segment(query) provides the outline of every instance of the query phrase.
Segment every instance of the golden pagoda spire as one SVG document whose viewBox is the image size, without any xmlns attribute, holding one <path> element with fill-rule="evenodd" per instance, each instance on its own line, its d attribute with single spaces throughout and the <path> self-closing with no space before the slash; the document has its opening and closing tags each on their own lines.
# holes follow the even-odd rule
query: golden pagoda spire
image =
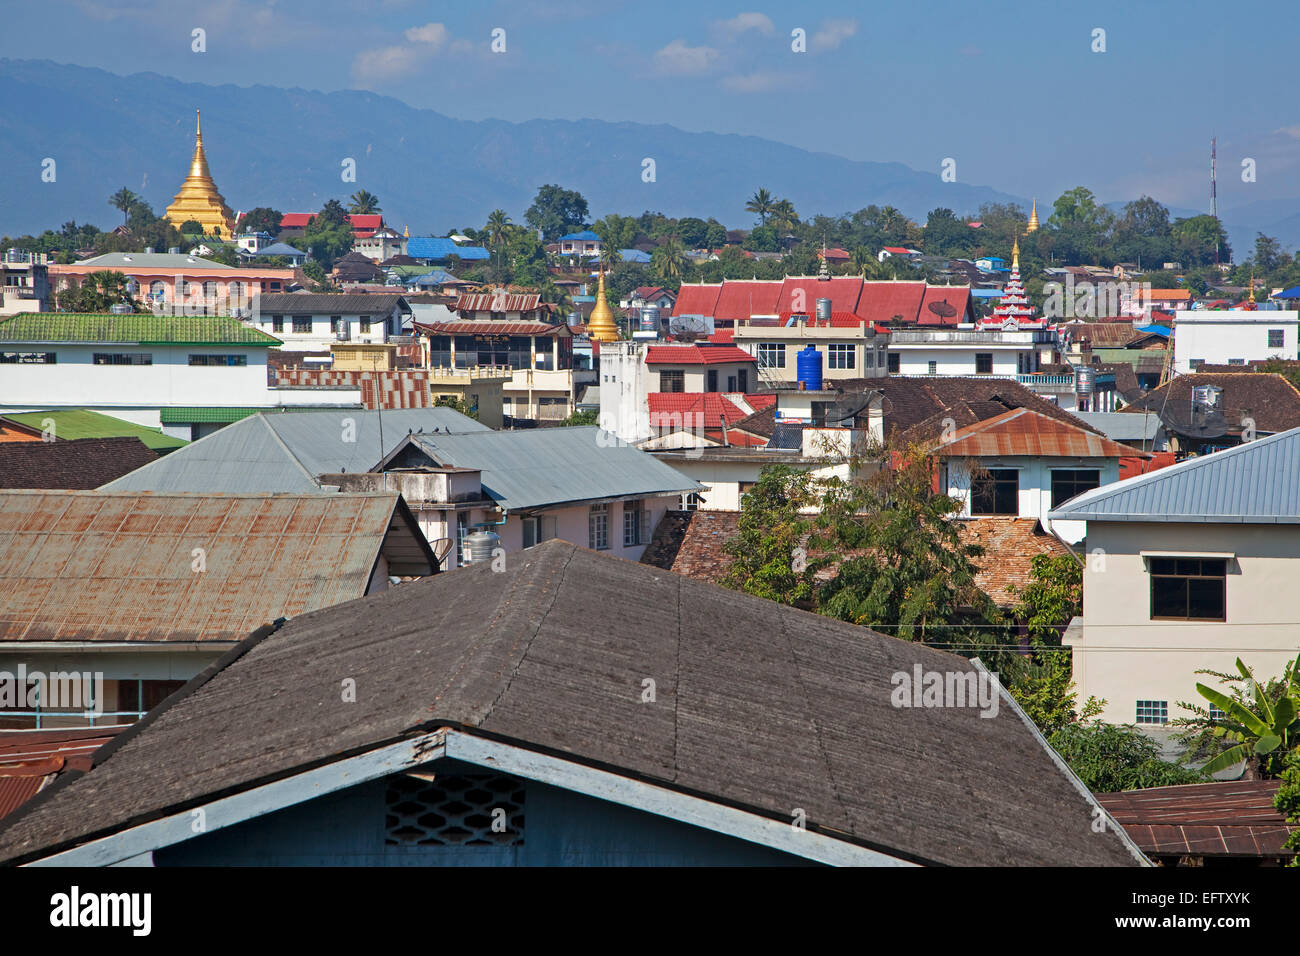
<svg viewBox="0 0 1300 956">
<path fill-rule="evenodd" d="M 1026 230 L 1027 234 L 1037 231 L 1040 225 L 1036 209 L 1036 197 L 1034 197 L 1031 213 Z"/>
<path fill-rule="evenodd" d="M 1017 234 L 1013 241 L 1013 270 L 1018 272 L 1019 266 L 1019 257 L 1018 236 Z"/>
<path fill-rule="evenodd" d="M 587 323 L 587 333 L 589 338 L 602 342 L 618 341 L 619 337 L 618 329 L 611 310 L 606 299 L 603 265 L 599 270 L 598 286 L 595 305 Z"/>
<path fill-rule="evenodd" d="M 201 114 L 196 110 L 196 140 L 189 173 L 165 214 L 166 218 L 178 228 L 186 222 L 192 220 L 200 224 L 206 234 L 229 236 L 233 235 L 235 224 L 234 215 L 225 202 L 212 179 L 207 162 L 201 133 Z"/>
</svg>

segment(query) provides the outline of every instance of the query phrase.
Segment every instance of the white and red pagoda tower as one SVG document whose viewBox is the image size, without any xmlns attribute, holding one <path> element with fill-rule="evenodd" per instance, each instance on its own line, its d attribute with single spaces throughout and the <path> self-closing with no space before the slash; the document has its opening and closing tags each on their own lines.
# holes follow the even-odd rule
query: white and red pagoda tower
<svg viewBox="0 0 1300 956">
<path fill-rule="evenodd" d="M 980 320 L 978 324 L 978 328 L 1008 330 L 1046 328 L 1047 324 L 1045 318 L 1035 317 L 1035 311 L 1030 305 L 1019 272 L 1018 235 L 1013 241 L 1013 258 L 1011 274 L 1005 286 L 998 305 L 990 316 Z"/>
</svg>

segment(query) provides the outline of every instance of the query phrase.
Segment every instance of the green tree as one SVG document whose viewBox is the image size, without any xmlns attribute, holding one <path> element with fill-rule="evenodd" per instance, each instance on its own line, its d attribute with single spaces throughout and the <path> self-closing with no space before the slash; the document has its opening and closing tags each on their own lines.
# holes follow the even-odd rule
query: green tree
<svg viewBox="0 0 1300 956">
<path fill-rule="evenodd" d="M 1274 271 L 1282 264 L 1283 254 L 1278 239 L 1267 236 L 1261 232 L 1257 234 L 1253 264 L 1263 275 Z"/>
<path fill-rule="evenodd" d="M 779 233 L 786 234 L 791 232 L 799 226 L 799 218 L 792 202 L 787 199 L 782 199 L 774 203 L 769 214 L 769 222 Z"/>
<path fill-rule="evenodd" d="M 370 215 L 382 212 L 377 196 L 361 188 L 350 197 L 349 213 L 355 215 Z"/>
<path fill-rule="evenodd" d="M 476 405 L 471 405 L 464 397 L 449 395 L 439 395 L 434 398 L 434 406 L 450 408 L 474 420 L 478 420 L 478 409 Z"/>
<path fill-rule="evenodd" d="M 1237 675 L 1204 670 L 1196 671 L 1217 677 L 1231 692 L 1227 694 L 1200 683 L 1196 685 L 1197 692 L 1217 709 L 1217 713 L 1180 701 L 1179 706 L 1192 712 L 1194 717 L 1175 720 L 1176 725 L 1190 728 L 1182 737 L 1190 744 L 1187 759 L 1197 759 L 1208 751 L 1220 751 L 1202 767 L 1205 773 L 1214 774 L 1245 761 L 1244 779 L 1272 778 L 1280 775 L 1285 757 L 1300 744 L 1300 659 L 1299 655 L 1296 660 L 1288 663 L 1280 679 L 1272 679 L 1262 686 L 1239 657 L 1236 661 Z"/>
<path fill-rule="evenodd" d="M 1004 673 L 1004 682 L 1023 709 L 1045 735 L 1049 735 L 1078 719 L 1074 707 L 1077 695 L 1072 690 L 1071 652 L 1060 643 L 1063 632 L 1070 620 L 1082 611 L 1082 568 L 1071 555 L 1037 555 L 1032 559 L 1029 580 L 1023 589 L 1008 588 L 1018 599 L 1011 616 L 1024 626 L 1030 641 L 1031 657 L 1015 662 L 1009 678 Z"/>
<path fill-rule="evenodd" d="M 825 558 L 810 559 L 805 549 L 813 519 L 802 512 L 817 501 L 808 472 L 785 465 L 768 465 L 763 468 L 757 481 L 744 496 L 737 535 L 723 546 L 732 561 L 721 583 L 733 589 L 786 604 L 812 608 L 816 572 L 826 563 Z"/>
<path fill-rule="evenodd" d="M 124 187 L 111 196 L 107 203 L 119 210 L 123 213 L 123 224 L 126 225 L 128 215 L 131 210 L 140 199 L 140 197 L 128 188 Z"/>
<path fill-rule="evenodd" d="M 1096 793 L 1108 793 L 1126 790 L 1204 782 L 1205 774 L 1160 759 L 1158 747 L 1141 731 L 1129 725 L 1121 726 L 1095 722 L 1077 722 L 1068 724 L 1049 736 L 1049 742 L 1089 790 Z"/>
<path fill-rule="evenodd" d="M 771 193 L 765 188 L 759 188 L 745 205 L 745 210 L 755 214 L 758 218 L 758 225 L 766 225 L 772 212 L 775 201 Z"/>
<path fill-rule="evenodd" d="M 1178 261 L 1188 268 L 1230 261 L 1233 255 L 1225 230 L 1219 220 L 1208 214 L 1176 220 L 1171 229 Z"/>
<path fill-rule="evenodd" d="M 336 199 L 329 199 L 312 220 L 312 224 L 318 224 L 322 227 L 327 226 L 347 225 L 347 213 L 341 202 Z"/>
<path fill-rule="evenodd" d="M 975 232 L 950 209 L 941 207 L 933 210 L 929 213 L 924 230 L 923 244 L 926 254 L 945 256 L 964 256 L 969 254 L 976 244 Z"/>
<path fill-rule="evenodd" d="M 675 237 L 669 237 L 652 252 L 652 267 L 662 280 L 679 283 L 688 263 L 684 248 L 680 240 Z"/>
<path fill-rule="evenodd" d="M 182 223 L 180 230 L 184 235 L 191 236 L 199 236 L 203 235 L 203 226 L 196 220 L 190 219 Z"/>
<path fill-rule="evenodd" d="M 559 423 L 562 426 L 594 426 L 599 424 L 599 411 L 595 410 L 587 410 L 583 411 L 576 411 Z"/>
<path fill-rule="evenodd" d="M 259 232 L 264 232 L 274 236 L 278 236 L 284 216 L 282 212 L 270 207 L 256 207 L 242 214 L 237 223 L 237 231 L 246 233 Z"/>
<path fill-rule="evenodd" d="M 487 237 L 488 248 L 497 256 L 499 265 L 501 254 L 505 247 L 509 234 L 510 218 L 503 209 L 494 209 L 489 215 L 484 231 Z"/>
<path fill-rule="evenodd" d="M 347 214 L 338 200 L 330 198 L 304 229 L 300 247 L 306 251 L 327 271 L 332 269 L 334 262 L 351 250 L 355 239 L 353 231 L 346 218 Z"/>
<path fill-rule="evenodd" d="M 56 308 L 60 311 L 84 313 L 108 313 L 113 305 L 126 304 L 135 312 L 138 305 L 131 290 L 127 276 L 121 272 L 110 270 L 98 270 L 89 274 L 77 285 L 71 285 L 55 293 Z"/>
<path fill-rule="evenodd" d="M 1300 823 L 1300 748 L 1294 750 L 1287 756 L 1281 777 L 1282 783 L 1274 799 L 1274 806 L 1290 824 Z M 1283 846 L 1300 852 L 1300 828 L 1297 828 L 1290 833 Z M 1297 852 L 1288 865 L 1292 867 L 1300 867 L 1300 853 Z"/>
<path fill-rule="evenodd" d="M 612 246 L 618 249 L 633 248 L 641 232 L 639 224 L 635 218 L 623 216 L 616 214 L 611 214 L 599 220 L 592 226 L 592 230 L 599 236 L 603 245 Z"/>
<path fill-rule="evenodd" d="M 533 230 L 540 230 L 544 241 L 551 242 L 566 234 L 584 227 L 587 221 L 588 213 L 587 201 L 576 191 L 564 189 L 558 185 L 548 184 L 540 187 L 532 205 L 525 212 L 525 221 Z"/>
<path fill-rule="evenodd" d="M 313 259 L 303 262 L 302 271 L 314 284 L 314 292 L 326 292 L 331 291 L 332 287 L 328 273 L 320 261 Z"/>
</svg>

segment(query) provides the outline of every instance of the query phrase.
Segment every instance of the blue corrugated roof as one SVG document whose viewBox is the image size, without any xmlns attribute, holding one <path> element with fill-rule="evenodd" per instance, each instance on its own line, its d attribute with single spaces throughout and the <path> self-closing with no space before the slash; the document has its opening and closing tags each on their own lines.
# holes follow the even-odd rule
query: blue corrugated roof
<svg viewBox="0 0 1300 956">
<path fill-rule="evenodd" d="M 1279 298 L 1300 298 L 1300 286 L 1294 286 L 1279 293 L 1274 297 Z"/>
<path fill-rule="evenodd" d="M 422 286 L 434 286 L 443 284 L 449 282 L 456 281 L 455 277 L 444 270 L 436 269 L 412 279 L 412 284 Z"/>
<path fill-rule="evenodd" d="M 652 261 L 651 255 L 643 251 L 636 249 L 624 249 L 619 251 L 623 262 L 647 264 Z"/>
<path fill-rule="evenodd" d="M 568 240 L 583 241 L 599 241 L 600 237 L 589 229 L 584 231 L 573 233 L 560 237 L 562 241 Z"/>
<path fill-rule="evenodd" d="M 453 254 L 464 260 L 480 260 L 489 258 L 490 254 L 485 248 L 478 246 L 460 246 L 448 237 L 410 237 L 407 242 L 407 256 L 418 259 L 445 259 Z"/>
<path fill-rule="evenodd" d="M 255 255 L 262 256 L 302 256 L 306 254 L 286 243 L 280 242 L 276 242 L 258 251 Z"/>
<path fill-rule="evenodd" d="M 1106 521 L 1239 523 L 1246 524 L 1300 523 L 1300 427 L 1212 454 L 1192 458 L 1160 470 L 1101 487 L 1078 496 L 1048 514 L 1051 519 Z"/>
<path fill-rule="evenodd" d="M 1137 327 L 1136 331 L 1146 334 L 1156 334 L 1167 338 L 1170 333 L 1170 328 L 1161 325 L 1153 324 L 1148 326 Z"/>
</svg>

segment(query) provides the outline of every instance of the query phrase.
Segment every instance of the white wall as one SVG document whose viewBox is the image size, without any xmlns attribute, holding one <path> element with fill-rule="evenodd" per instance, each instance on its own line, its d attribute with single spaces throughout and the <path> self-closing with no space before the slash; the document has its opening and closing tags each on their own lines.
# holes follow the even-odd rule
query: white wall
<svg viewBox="0 0 1300 956">
<path fill-rule="evenodd" d="M 637 443 L 651 437 L 648 397 L 649 380 L 644 363 L 645 347 L 642 343 L 630 341 L 602 343 L 599 370 L 600 404 L 599 427 L 628 443 Z"/>
<path fill-rule="evenodd" d="M 268 312 L 260 312 L 254 325 L 262 331 L 282 340 L 284 349 L 311 351 L 326 350 L 339 339 L 331 329 L 331 315 L 313 314 L 311 333 L 293 332 L 293 313 L 283 313 L 283 331 L 273 331 L 273 314 Z M 346 329 L 348 336 L 344 341 L 375 344 L 387 341 L 388 324 L 392 321 L 392 313 L 376 312 L 370 314 L 371 325 L 369 332 L 361 332 L 361 313 L 340 313 L 340 334 Z"/>
<path fill-rule="evenodd" d="M 1167 700 L 1170 720 L 1189 714 L 1177 707 L 1178 700 L 1205 704 L 1194 687 L 1198 681 L 1221 690 L 1215 678 L 1194 674 L 1199 668 L 1235 673 L 1234 659 L 1241 657 L 1261 681 L 1278 676 L 1300 647 L 1300 550 L 1300 528 L 1295 525 L 1251 525 L 1107 522 L 1090 522 L 1084 577 L 1084 609 L 1081 632 L 1066 642 L 1073 646 L 1073 674 L 1081 702 L 1094 695 L 1108 701 L 1100 717 L 1114 723 L 1135 722 L 1136 700 Z M 1151 621 L 1150 616 L 1150 575 L 1140 551 L 1181 552 L 1192 556 L 1233 553 L 1226 580 L 1226 622 Z"/>
<path fill-rule="evenodd" d="M 1278 356 L 1287 359 L 1296 359 L 1298 352 L 1298 331 L 1300 327 L 1300 311 L 1251 311 L 1235 309 L 1231 310 L 1180 310 L 1176 313 L 1174 343 L 1174 371 L 1180 375 L 1192 372 L 1191 361 L 1195 359 L 1203 360 L 1206 364 L 1225 365 L 1232 359 L 1243 359 L 1245 364 Z M 1283 346 L 1269 348 L 1268 333 L 1270 329 L 1283 331 Z"/>
<path fill-rule="evenodd" d="M 1035 347 L 1029 343 L 1021 347 L 963 345 L 948 347 L 913 347 L 896 343 L 891 345 L 891 351 L 899 356 L 899 375 L 929 375 L 928 362 L 936 361 L 936 370 L 933 374 L 945 376 L 974 376 L 976 372 L 976 354 L 992 354 L 992 369 L 990 374 L 1012 376 L 1022 373 L 1019 362 L 1028 361 L 1030 369 L 1036 369 Z M 1022 354 L 1027 359 L 1019 359 Z"/>
</svg>

